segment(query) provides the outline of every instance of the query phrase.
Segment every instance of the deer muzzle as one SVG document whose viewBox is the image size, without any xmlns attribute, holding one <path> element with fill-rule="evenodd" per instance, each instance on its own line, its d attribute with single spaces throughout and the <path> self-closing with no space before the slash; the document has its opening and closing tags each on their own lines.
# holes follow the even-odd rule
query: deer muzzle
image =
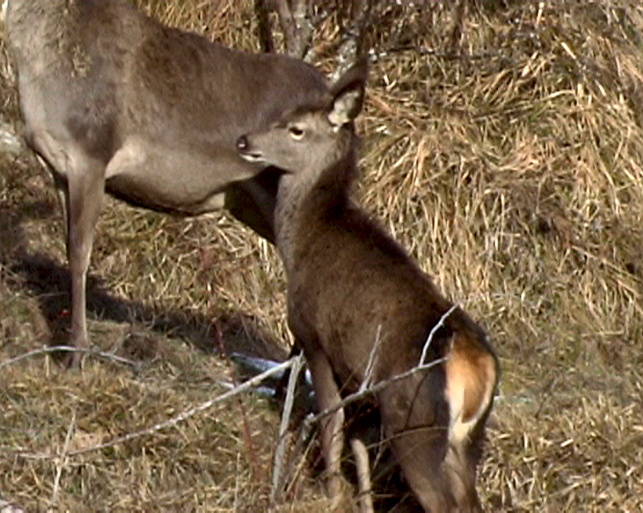
<svg viewBox="0 0 643 513">
<path fill-rule="evenodd" d="M 263 160 L 262 154 L 258 151 L 253 151 L 246 135 L 241 135 L 238 139 L 236 143 L 236 147 L 239 154 L 244 160 L 255 163 L 262 162 Z"/>
</svg>

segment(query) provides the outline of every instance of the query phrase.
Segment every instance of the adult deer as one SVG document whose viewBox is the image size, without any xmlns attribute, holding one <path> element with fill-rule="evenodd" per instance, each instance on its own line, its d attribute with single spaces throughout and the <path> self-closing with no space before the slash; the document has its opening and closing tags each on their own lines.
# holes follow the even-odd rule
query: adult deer
<svg viewBox="0 0 643 513">
<path fill-rule="evenodd" d="M 269 170 L 258 176 L 260 169 L 241 160 L 234 147 L 238 135 L 272 122 L 284 109 L 292 108 L 327 90 L 323 75 L 300 60 L 278 55 L 244 53 L 213 43 L 198 35 L 165 26 L 141 13 L 125 0 L 9 0 L 7 15 L 7 43 L 17 66 L 21 110 L 25 121 L 25 140 L 52 172 L 65 214 L 68 259 L 71 277 L 71 343 L 78 348 L 87 345 L 85 284 L 95 229 L 105 191 L 136 206 L 183 215 L 197 215 L 226 206 L 235 216 L 268 239 L 274 241 L 273 216 L 278 173 Z M 80 364 L 80 354 L 74 351 L 69 360 L 70 365 Z"/>
<path fill-rule="evenodd" d="M 367 379 L 373 384 L 385 437 L 409 485 L 424 509 L 433 513 L 481 511 L 481 506 L 475 488 L 476 467 L 481 455 L 485 424 L 491 408 L 499 373 L 498 361 L 482 329 L 461 309 L 451 304 L 397 243 L 350 200 L 350 186 L 357 173 L 356 156 L 357 141 L 352 123 L 362 107 L 367 69 L 363 61 L 341 77 L 328 94 L 321 94 L 314 103 L 303 103 L 266 129 L 248 133 L 237 141 L 238 150 L 246 161 L 277 166 L 286 171 L 280 182 L 277 197 L 276 222 L 277 247 L 283 259 L 287 276 L 289 325 L 309 364 L 320 412 L 338 407 L 346 394 L 357 391 Z M 322 447 L 327 469 L 329 494 L 336 501 L 340 493 L 339 477 L 344 415 L 341 408 L 321 421 Z M 409 372 L 426 361 L 434 363 Z"/>
</svg>

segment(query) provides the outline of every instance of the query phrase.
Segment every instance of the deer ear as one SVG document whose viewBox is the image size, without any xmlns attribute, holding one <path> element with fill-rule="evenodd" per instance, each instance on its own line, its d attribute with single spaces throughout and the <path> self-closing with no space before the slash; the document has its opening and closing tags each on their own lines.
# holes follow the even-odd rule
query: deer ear
<svg viewBox="0 0 643 513">
<path fill-rule="evenodd" d="M 329 122 L 337 129 L 354 120 L 360 112 L 363 105 L 364 95 L 368 69 L 368 62 L 366 57 L 363 57 L 341 77 L 331 89 L 331 99 L 328 117 Z"/>
</svg>

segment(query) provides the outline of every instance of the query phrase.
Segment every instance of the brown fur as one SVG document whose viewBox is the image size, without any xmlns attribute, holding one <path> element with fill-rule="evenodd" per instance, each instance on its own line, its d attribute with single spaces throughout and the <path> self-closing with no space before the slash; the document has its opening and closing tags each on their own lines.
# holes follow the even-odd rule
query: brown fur
<svg viewBox="0 0 643 513">
<path fill-rule="evenodd" d="M 7 43 L 17 66 L 19 91 L 27 141 L 52 171 L 66 213 L 68 254 L 72 279 L 72 343 L 77 346 L 87 345 L 85 313 L 85 277 L 90 257 L 94 230 L 104 191 L 144 208 L 195 216 L 227 205 L 233 214 L 269 240 L 274 240 L 273 219 L 278 172 L 269 171 L 254 179 L 263 168 L 248 164 L 238 157 L 234 145 L 238 135 L 268 124 L 282 112 L 326 91 L 325 82 L 321 74 L 301 61 L 284 56 L 242 53 L 213 43 L 200 36 L 161 25 L 122 0 L 10 0 L 7 13 Z M 78 363 L 77 353 L 71 362 Z"/>
<path fill-rule="evenodd" d="M 349 71 L 318 105 L 301 108 L 283 118 L 269 130 L 247 135 L 238 142 L 239 151 L 245 158 L 276 165 L 290 172 L 281 178 L 276 215 L 277 244 L 285 264 L 288 282 L 288 322 L 310 365 L 320 410 L 337 405 L 343 395 L 356 391 L 363 382 L 370 353 L 376 349 L 373 383 L 388 380 L 417 366 L 429 333 L 451 307 L 429 278 L 391 237 L 349 199 L 349 186 L 356 173 L 356 144 L 352 121 L 361 107 L 366 70 L 363 64 Z M 427 512 L 480 511 L 480 504 L 474 487 L 476 466 L 480 456 L 485 421 L 490 410 L 498 376 L 498 363 L 482 329 L 459 307 L 447 317 L 432 339 L 428 355 L 429 361 L 446 357 L 446 362 L 387 385 L 377 396 L 385 435 L 409 485 Z M 342 432 L 336 425 L 340 417 L 332 416 L 322 422 L 322 442 L 329 474 L 330 495 L 338 494 L 336 448 Z"/>
</svg>

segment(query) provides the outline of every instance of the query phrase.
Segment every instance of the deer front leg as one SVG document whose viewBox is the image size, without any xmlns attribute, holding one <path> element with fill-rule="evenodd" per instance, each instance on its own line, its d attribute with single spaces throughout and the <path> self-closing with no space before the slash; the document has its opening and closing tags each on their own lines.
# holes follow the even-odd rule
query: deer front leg
<svg viewBox="0 0 643 513">
<path fill-rule="evenodd" d="M 320 429 L 322 440 L 322 450 L 325 461 L 327 474 L 327 490 L 332 502 L 333 509 L 338 507 L 341 497 L 341 479 L 340 468 L 343 439 L 344 413 L 343 407 L 323 417 L 320 421 Z M 311 373 L 319 411 L 323 412 L 337 406 L 342 401 L 333 373 L 331 365 L 326 356 L 320 349 L 311 354 L 306 354 L 306 356 Z"/>
<path fill-rule="evenodd" d="M 67 176 L 67 187 L 63 190 L 65 194 L 65 204 L 67 253 L 71 278 L 71 345 L 76 348 L 88 347 L 88 340 L 86 318 L 86 276 L 90 260 L 96 223 L 100 212 L 104 191 L 105 178 L 104 173 L 104 166 L 88 159 L 82 159 Z M 68 366 L 73 367 L 79 367 L 82 359 L 82 354 L 76 351 L 70 353 L 66 359 Z"/>
</svg>

